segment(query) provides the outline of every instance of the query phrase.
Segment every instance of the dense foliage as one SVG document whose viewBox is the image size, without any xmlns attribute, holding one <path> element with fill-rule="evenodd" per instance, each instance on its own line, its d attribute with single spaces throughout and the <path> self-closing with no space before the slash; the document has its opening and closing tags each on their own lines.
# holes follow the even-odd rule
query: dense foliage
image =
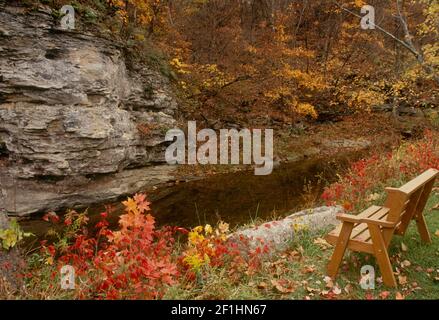
<svg viewBox="0 0 439 320">
<path fill-rule="evenodd" d="M 49 243 L 43 240 L 40 252 L 32 256 L 34 263 L 31 267 L 32 273 L 26 275 L 30 283 L 36 280 L 36 273 L 40 276 L 49 275 L 49 287 L 53 288 L 60 280 L 60 269 L 66 265 L 73 266 L 77 277 L 76 282 L 78 286 L 74 292 L 75 298 L 112 299 L 154 299 L 161 298 L 168 287 L 183 282 L 201 281 L 210 268 L 227 268 L 232 276 L 239 278 L 240 274 L 255 272 L 259 264 L 261 255 L 267 248 L 245 249 L 246 242 L 243 238 L 239 249 L 236 241 L 229 240 L 229 229 L 227 224 L 222 222 L 214 229 L 209 225 L 196 227 L 190 231 L 183 228 L 171 227 L 156 228 L 153 216 L 149 214 L 149 205 L 144 194 L 138 194 L 124 202 L 125 213 L 120 216 L 118 229 L 113 231 L 108 228 L 109 224 L 107 220 L 108 212 L 101 212 L 101 219 L 93 229 L 89 227 L 87 214 L 71 211 L 61 218 L 52 212 L 45 215 L 44 219 L 51 223 L 64 225 L 61 233 L 53 230 L 48 233 L 56 237 L 57 241 Z M 187 235 L 188 243 L 181 248 L 175 241 L 176 234 Z"/>
<path fill-rule="evenodd" d="M 119 37 L 138 54 L 145 55 L 153 61 L 157 61 L 153 47 L 164 53 L 172 71 L 162 65 L 161 69 L 178 83 L 192 116 L 225 119 L 232 114 L 236 121 L 243 119 L 260 119 L 262 115 L 286 122 L 293 122 L 304 117 L 315 120 L 320 113 L 368 111 L 373 105 L 389 104 L 393 106 L 408 105 L 422 107 L 438 104 L 439 62 L 438 30 L 439 4 L 433 0 L 413 0 L 397 1 L 371 0 L 367 4 L 375 7 L 377 29 L 364 30 L 360 27 L 361 7 L 367 2 L 361 0 L 317 1 L 267 0 L 80 0 L 73 1 L 44 0 L 40 1 L 58 9 L 62 4 L 71 3 L 77 9 L 78 23 L 91 22 L 109 30 L 113 36 Z"/>
<path fill-rule="evenodd" d="M 393 186 L 398 187 L 401 183 L 406 182 L 423 172 L 431 168 L 439 169 L 439 137 L 436 132 L 426 131 L 424 139 L 411 143 L 402 144 L 397 150 L 383 154 L 377 154 L 366 159 L 353 163 L 348 173 L 337 182 L 327 187 L 321 197 L 330 205 L 338 204 L 343 205 L 346 210 L 350 211 L 364 207 L 364 205 L 373 201 L 379 200 L 380 196 L 377 192 L 389 186 Z"/>
</svg>

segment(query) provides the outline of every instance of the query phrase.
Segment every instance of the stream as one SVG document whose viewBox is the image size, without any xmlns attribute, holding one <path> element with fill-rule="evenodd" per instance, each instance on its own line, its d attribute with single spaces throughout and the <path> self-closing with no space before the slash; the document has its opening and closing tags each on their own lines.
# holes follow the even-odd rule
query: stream
<svg viewBox="0 0 439 320">
<path fill-rule="evenodd" d="M 242 225 L 260 219 L 275 219 L 284 217 L 292 213 L 312 206 L 319 202 L 324 186 L 336 180 L 338 174 L 342 173 L 348 168 L 350 163 L 364 155 L 366 151 L 355 151 L 341 154 L 329 160 L 323 157 L 282 164 L 275 168 L 270 176 L 255 176 L 253 170 L 249 171 L 214 175 L 198 180 L 178 183 L 152 191 L 148 192 L 148 198 L 151 203 L 152 213 L 156 220 L 158 225 L 167 225 L 191 227 L 208 223 L 214 225 L 220 220 L 227 222 L 232 226 Z M 45 234 L 51 225 L 37 216 L 31 219 L 20 221 L 21 225 L 25 231 L 34 233 L 39 239 Z M 123 213 L 123 205 L 119 201 L 112 204 L 113 211 L 109 215 L 109 221 L 112 226 L 117 226 L 118 217 Z M 94 225 L 99 219 L 99 213 L 105 210 L 104 204 L 99 204 L 89 208 L 90 225 Z"/>
</svg>

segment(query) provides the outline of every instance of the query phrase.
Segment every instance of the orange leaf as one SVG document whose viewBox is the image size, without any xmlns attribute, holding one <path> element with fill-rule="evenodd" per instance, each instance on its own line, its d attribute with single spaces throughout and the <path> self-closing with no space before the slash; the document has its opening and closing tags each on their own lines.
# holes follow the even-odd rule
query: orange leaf
<svg viewBox="0 0 439 320">
<path fill-rule="evenodd" d="M 397 300 L 404 300 L 405 298 L 406 297 L 399 292 L 397 292 L 395 298 Z"/>
</svg>

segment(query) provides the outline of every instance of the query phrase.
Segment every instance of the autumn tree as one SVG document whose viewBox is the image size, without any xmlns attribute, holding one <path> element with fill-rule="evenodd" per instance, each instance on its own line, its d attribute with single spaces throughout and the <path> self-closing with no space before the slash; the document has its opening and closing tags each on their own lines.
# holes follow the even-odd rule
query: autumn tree
<svg viewBox="0 0 439 320">
<path fill-rule="evenodd" d="M 139 34 L 148 37 L 169 56 L 170 64 L 178 75 L 178 83 L 185 97 L 198 106 L 194 115 L 205 117 L 204 113 L 210 113 L 212 118 L 220 118 L 230 115 L 234 118 L 247 120 L 261 115 L 291 123 L 304 118 L 315 119 L 322 113 L 347 113 L 369 111 L 374 105 L 389 104 L 420 104 L 422 100 L 433 100 L 438 78 L 438 2 L 431 0 L 399 0 L 391 3 L 384 0 L 371 0 L 367 2 L 376 8 L 376 30 L 363 30 L 360 26 L 361 8 L 366 2 L 361 0 L 305 1 L 281 0 L 108 0 L 125 26 L 123 33 L 126 37 L 143 38 Z"/>
</svg>

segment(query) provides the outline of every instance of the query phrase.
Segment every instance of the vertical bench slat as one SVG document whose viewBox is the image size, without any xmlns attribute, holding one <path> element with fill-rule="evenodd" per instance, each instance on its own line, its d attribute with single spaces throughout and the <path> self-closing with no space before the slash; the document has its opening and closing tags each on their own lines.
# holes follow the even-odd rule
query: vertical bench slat
<svg viewBox="0 0 439 320">
<path fill-rule="evenodd" d="M 405 234 L 406 231 L 410 222 L 413 218 L 414 214 L 416 210 L 420 199 L 424 190 L 424 188 L 419 188 L 417 191 L 411 194 L 409 203 L 406 210 L 401 216 L 401 222 L 395 231 L 396 234 L 401 235 Z"/>
<path fill-rule="evenodd" d="M 424 187 L 423 193 L 422 193 L 420 197 L 416 208 L 413 216 L 416 221 L 418 229 L 419 232 L 422 240 L 426 243 L 431 243 L 431 238 L 428 229 L 426 225 L 425 218 L 423 214 L 424 209 L 426 205 L 430 194 L 434 186 L 434 184 L 435 180 L 430 180 Z"/>
</svg>

